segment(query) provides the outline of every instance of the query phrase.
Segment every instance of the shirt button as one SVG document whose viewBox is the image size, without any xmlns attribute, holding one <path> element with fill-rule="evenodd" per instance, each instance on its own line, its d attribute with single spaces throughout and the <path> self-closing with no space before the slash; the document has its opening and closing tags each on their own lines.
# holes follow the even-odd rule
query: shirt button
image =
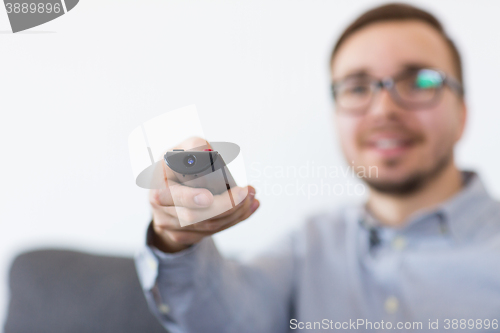
<svg viewBox="0 0 500 333">
<path fill-rule="evenodd" d="M 158 308 L 159 312 L 163 314 L 168 314 L 170 311 L 170 309 L 168 305 L 166 304 L 160 304 Z"/>
<path fill-rule="evenodd" d="M 393 239 L 392 244 L 394 249 L 400 251 L 404 249 L 406 247 L 407 243 L 406 239 L 404 237 L 400 236 L 397 236 Z"/>
<path fill-rule="evenodd" d="M 387 298 L 384 305 L 385 311 L 389 314 L 393 314 L 397 311 L 399 307 L 399 303 L 398 299 L 395 296 L 391 296 Z"/>
</svg>

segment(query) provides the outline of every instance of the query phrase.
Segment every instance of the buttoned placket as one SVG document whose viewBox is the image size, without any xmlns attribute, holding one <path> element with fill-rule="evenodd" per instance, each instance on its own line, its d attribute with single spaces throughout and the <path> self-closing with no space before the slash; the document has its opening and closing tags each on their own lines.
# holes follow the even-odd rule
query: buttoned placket
<svg viewBox="0 0 500 333">
<path fill-rule="evenodd" d="M 405 252 L 412 242 L 411 238 L 418 237 L 418 235 L 412 235 L 413 227 L 419 223 L 424 224 L 424 230 L 427 223 L 438 223 L 438 233 L 445 236 L 448 232 L 448 228 L 446 219 L 444 213 L 439 210 L 417 217 L 410 223 L 408 228 L 404 228 L 400 230 L 382 226 L 364 207 L 361 212 L 358 222 L 359 227 L 364 231 L 366 237 L 361 237 L 367 243 L 361 246 L 365 254 L 363 263 L 366 269 L 372 273 L 374 278 L 379 281 L 373 281 L 374 283 L 383 281 L 383 290 L 385 290 L 386 295 L 383 301 L 379 306 L 383 309 L 384 317 L 388 320 L 394 321 L 400 316 L 403 295 L 400 295 L 401 288 L 398 287 L 399 278 L 398 277 L 404 260 Z"/>
</svg>

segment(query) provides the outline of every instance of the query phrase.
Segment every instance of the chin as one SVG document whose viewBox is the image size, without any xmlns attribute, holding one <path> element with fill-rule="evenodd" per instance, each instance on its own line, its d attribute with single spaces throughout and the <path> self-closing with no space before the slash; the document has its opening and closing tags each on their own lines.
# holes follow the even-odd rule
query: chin
<svg viewBox="0 0 500 333">
<path fill-rule="evenodd" d="M 427 154 L 408 154 L 404 156 L 382 158 L 371 155 L 365 155 L 359 159 L 364 162 L 357 165 L 357 170 L 367 170 L 362 178 L 370 188 L 382 193 L 398 195 L 406 195 L 411 194 L 421 189 L 429 181 L 437 176 L 446 169 L 446 167 L 453 163 L 453 149 L 451 148 L 441 156 L 431 157 Z"/>
<path fill-rule="evenodd" d="M 416 174 L 411 176 L 400 178 L 389 177 L 369 178 L 365 178 L 365 182 L 367 183 L 369 187 L 381 193 L 396 195 L 408 195 L 414 193 L 420 189 L 425 183 L 426 177 L 420 174 Z"/>
<path fill-rule="evenodd" d="M 385 160 L 383 161 L 377 161 L 377 163 L 370 163 L 362 167 L 366 170 L 370 170 L 370 173 L 367 172 L 363 178 L 369 187 L 377 191 L 382 193 L 402 195 L 413 193 L 422 187 L 428 175 L 426 171 L 420 171 L 403 164 L 401 160 Z"/>
<path fill-rule="evenodd" d="M 387 179 L 388 181 L 392 180 L 396 181 L 401 180 L 415 171 L 411 164 L 406 161 L 392 159 L 376 160 L 371 159 L 371 161 L 361 164 L 356 166 L 357 170 L 366 171 L 366 177 L 375 178 Z M 369 174 L 368 171 L 372 171 Z"/>
</svg>

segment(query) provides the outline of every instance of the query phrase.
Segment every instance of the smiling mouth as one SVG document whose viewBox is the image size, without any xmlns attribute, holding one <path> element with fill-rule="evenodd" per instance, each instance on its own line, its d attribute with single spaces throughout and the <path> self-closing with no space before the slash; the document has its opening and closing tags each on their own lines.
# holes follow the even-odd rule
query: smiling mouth
<svg viewBox="0 0 500 333">
<path fill-rule="evenodd" d="M 379 137 L 381 138 L 374 138 L 370 139 L 365 142 L 365 147 L 371 151 L 384 158 L 397 158 L 401 157 L 405 154 L 417 144 L 419 140 L 409 138 Z"/>
<path fill-rule="evenodd" d="M 408 147 L 412 146 L 412 145 L 414 141 L 409 139 L 399 139 L 384 138 L 370 141 L 369 140 L 367 144 L 369 148 L 374 148 L 378 150 L 389 150 Z"/>
</svg>

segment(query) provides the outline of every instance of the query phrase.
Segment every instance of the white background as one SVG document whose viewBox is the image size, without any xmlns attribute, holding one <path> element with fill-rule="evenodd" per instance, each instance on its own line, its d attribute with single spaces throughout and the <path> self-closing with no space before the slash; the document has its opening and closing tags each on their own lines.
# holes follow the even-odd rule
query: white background
<svg viewBox="0 0 500 333">
<path fill-rule="evenodd" d="M 331 47 L 343 28 L 359 14 L 380 1 L 301 1 L 113 0 L 81 0 L 77 7 L 63 17 L 24 33 L 12 34 L 4 8 L 0 7 L 0 157 L 0 323 L 8 301 L 7 280 L 8 266 L 15 255 L 22 251 L 43 247 L 71 248 L 96 253 L 131 256 L 143 244 L 145 227 L 150 217 L 146 191 L 135 186 L 129 160 L 127 142 L 130 131 L 145 121 L 167 111 L 196 103 L 208 140 L 236 142 L 241 146 L 250 183 L 288 185 L 297 181 L 292 177 L 257 176 L 266 165 L 276 170 L 281 166 L 304 166 L 308 163 L 319 165 L 344 166 L 332 127 L 332 107 L 329 95 L 328 60 Z M 465 137 L 456 149 L 460 166 L 479 170 L 492 194 L 500 198 L 500 161 L 498 154 L 500 111 L 497 105 L 500 70 L 499 2 L 495 1 L 432 1 L 411 2 L 430 10 L 440 18 L 457 44 L 463 56 L 469 116 Z M 218 235 L 215 240 L 226 255 L 242 256 L 265 248 L 280 234 L 302 222 L 306 216 L 321 209 L 361 198 L 353 195 L 274 195 L 260 190 L 261 209 L 247 221 Z M 298 184 L 307 184 L 310 179 L 300 178 Z M 343 185 L 352 179 L 338 179 Z"/>
</svg>

